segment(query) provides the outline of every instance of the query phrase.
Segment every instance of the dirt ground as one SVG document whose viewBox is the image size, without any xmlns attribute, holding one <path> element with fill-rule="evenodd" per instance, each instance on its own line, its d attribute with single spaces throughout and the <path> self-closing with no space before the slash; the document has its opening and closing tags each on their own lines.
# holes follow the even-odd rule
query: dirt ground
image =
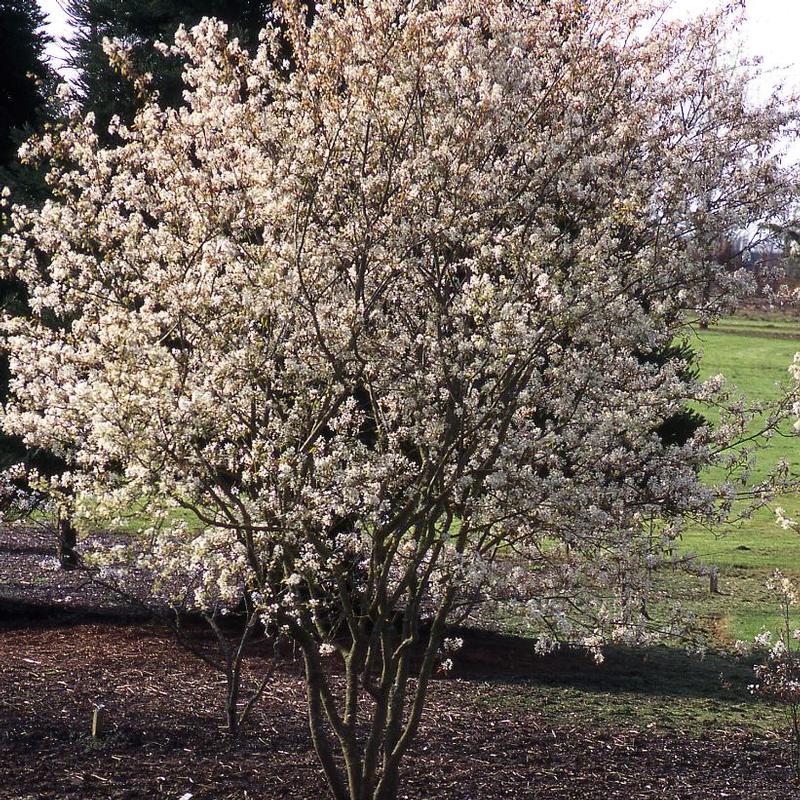
<svg viewBox="0 0 800 800">
<path fill-rule="evenodd" d="M 36 533 L 0 533 L 0 798 L 17 800 L 170 798 L 174 800 L 322 799 L 327 796 L 306 729 L 303 686 L 299 665 L 284 653 L 273 681 L 237 744 L 229 740 L 222 729 L 222 677 L 172 638 L 161 626 L 144 620 L 81 576 L 52 570 L 50 541 Z M 525 694 L 525 667 L 500 639 L 486 638 L 471 660 L 451 677 L 435 680 L 422 729 L 406 765 L 402 795 L 409 800 L 598 799 L 695 798 L 787 799 L 799 796 L 792 784 L 778 742 L 756 737 L 742 729 L 690 735 L 620 724 L 606 730 L 590 718 L 583 724 L 561 724 L 522 702 L 509 707 L 508 692 Z M 268 666 L 273 650 L 264 644 L 253 651 L 249 663 L 251 686 Z M 103 729 L 96 738 L 91 735 L 92 713 L 101 705 Z M 197 646 L 211 646 L 201 628 L 193 632 Z"/>
</svg>

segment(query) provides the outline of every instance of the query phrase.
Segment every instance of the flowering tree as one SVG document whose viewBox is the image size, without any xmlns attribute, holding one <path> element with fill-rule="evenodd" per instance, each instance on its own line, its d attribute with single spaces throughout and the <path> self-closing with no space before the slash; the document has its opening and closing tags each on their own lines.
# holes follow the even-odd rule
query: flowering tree
<svg viewBox="0 0 800 800">
<path fill-rule="evenodd" d="M 336 798 L 394 798 L 402 759 L 417 731 L 431 674 L 449 647 L 444 626 L 454 613 L 507 579 L 554 631 L 596 648 L 606 636 L 633 643 L 646 635 L 646 571 L 685 515 L 714 516 L 718 496 L 698 481 L 698 470 L 716 458 L 733 433 L 701 427 L 680 443 L 658 434 L 665 420 L 715 387 L 696 384 L 681 358 L 663 357 L 691 314 L 713 318 L 748 282 L 707 256 L 721 238 L 751 222 L 779 218 L 789 190 L 771 147 L 793 118 L 776 100 L 759 109 L 745 103 L 747 73 L 724 62 L 727 15 L 685 24 L 658 22 L 653 9 L 627 0 L 516 2 L 369 0 L 321 4 L 312 27 L 294 2 L 284 2 L 281 24 L 267 27 L 252 59 L 213 20 L 177 34 L 171 53 L 185 58 L 186 106 L 165 111 L 147 102 L 113 148 L 100 147 L 89 117 L 37 145 L 59 164 L 50 176 L 56 197 L 40 210 L 15 209 L 15 230 L 2 242 L 7 269 L 27 282 L 34 311 L 69 321 L 63 328 L 15 318 L 5 322 L 14 375 L 4 428 L 72 459 L 69 481 L 94 517 L 148 501 L 161 521 L 132 541 L 129 553 L 190 588 L 198 606 L 245 601 L 297 642 L 305 660 L 310 734 Z M 192 510 L 200 529 L 169 515 L 171 506 Z M 282 30 L 288 31 L 293 62 L 282 61 Z"/>
</svg>

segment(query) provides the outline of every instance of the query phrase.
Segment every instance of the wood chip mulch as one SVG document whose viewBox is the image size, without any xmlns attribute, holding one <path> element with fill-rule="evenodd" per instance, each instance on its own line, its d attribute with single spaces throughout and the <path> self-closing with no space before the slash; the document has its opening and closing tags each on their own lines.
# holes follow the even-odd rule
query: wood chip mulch
<svg viewBox="0 0 800 800">
<path fill-rule="evenodd" d="M 33 552 L 21 553 L 9 534 L 0 539 L 0 799 L 5 800 L 126 800 L 160 798 L 175 800 L 322 800 L 328 796 L 306 729 L 303 683 L 299 665 L 284 653 L 271 685 L 237 743 L 224 734 L 221 703 L 225 680 L 156 624 L 125 616 L 92 617 L 91 603 L 108 612 L 111 601 L 96 596 L 70 573 L 34 569 L 48 555 L 46 542 L 26 546 Z M 508 706 L 508 691 L 526 692 L 525 684 L 501 674 L 491 679 L 478 677 L 434 680 L 421 733 L 407 760 L 401 797 L 410 800 L 584 800 L 704 799 L 787 800 L 800 796 L 791 783 L 779 743 L 754 737 L 745 731 L 715 731 L 695 736 L 621 726 L 605 731 L 594 722 L 556 724 L 525 703 Z M 249 658 L 249 685 L 253 686 L 272 658 L 271 648 L 261 647 Z M 100 736 L 90 735 L 95 707 L 102 706 Z"/>
</svg>

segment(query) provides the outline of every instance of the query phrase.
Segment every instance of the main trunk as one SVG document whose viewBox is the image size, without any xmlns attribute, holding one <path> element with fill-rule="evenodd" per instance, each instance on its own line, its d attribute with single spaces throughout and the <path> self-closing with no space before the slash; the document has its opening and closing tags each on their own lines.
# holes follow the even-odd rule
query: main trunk
<svg viewBox="0 0 800 800">
<path fill-rule="evenodd" d="M 396 800 L 399 788 L 399 773 L 402 760 L 417 732 L 442 636 L 449 603 L 449 599 L 439 609 L 426 638 L 421 643 L 415 633 L 416 620 L 406 619 L 400 631 L 389 622 L 381 621 L 364 639 L 354 642 L 344 660 L 345 673 L 343 699 L 339 698 L 328 671 L 323 669 L 315 641 L 304 632 L 297 637 L 304 651 L 307 691 L 309 727 L 316 752 L 333 796 L 337 800 Z M 365 652 L 378 653 L 376 666 L 371 657 L 364 657 Z"/>
</svg>

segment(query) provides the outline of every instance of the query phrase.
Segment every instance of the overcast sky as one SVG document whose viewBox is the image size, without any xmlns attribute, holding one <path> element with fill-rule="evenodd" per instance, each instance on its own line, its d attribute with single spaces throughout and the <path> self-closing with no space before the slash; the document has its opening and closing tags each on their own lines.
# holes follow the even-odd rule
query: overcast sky
<svg viewBox="0 0 800 800">
<path fill-rule="evenodd" d="M 60 39 L 66 35 L 69 31 L 67 16 L 60 4 L 61 0 L 38 0 L 39 5 L 48 17 L 47 29 L 54 41 L 48 49 L 51 61 L 57 69 L 61 69 L 63 61 L 64 50 L 60 43 Z"/>
<path fill-rule="evenodd" d="M 741 32 L 745 51 L 748 55 L 759 56 L 763 59 L 764 78 L 762 91 L 767 92 L 782 81 L 787 90 L 800 91 L 800 62 L 798 58 L 798 35 L 800 31 L 800 0 L 747 0 L 746 5 L 747 20 Z M 675 12 L 683 15 L 697 13 L 718 7 L 721 3 L 710 0 L 674 0 Z"/>
<path fill-rule="evenodd" d="M 800 29 L 800 0 L 747 0 L 747 22 L 742 32 L 747 52 L 752 55 L 760 55 L 764 60 L 764 67 L 768 74 L 765 83 L 765 90 L 781 78 L 789 88 L 800 89 L 800 68 L 798 64 L 798 33 Z M 67 18 L 60 4 L 61 0 L 39 0 L 40 5 L 49 17 L 49 31 L 56 41 L 50 50 L 54 65 L 59 68 L 63 60 L 63 49 L 58 42 L 68 31 Z M 687 14 L 696 13 L 720 5 L 716 0 L 674 0 L 676 13 Z"/>
</svg>

